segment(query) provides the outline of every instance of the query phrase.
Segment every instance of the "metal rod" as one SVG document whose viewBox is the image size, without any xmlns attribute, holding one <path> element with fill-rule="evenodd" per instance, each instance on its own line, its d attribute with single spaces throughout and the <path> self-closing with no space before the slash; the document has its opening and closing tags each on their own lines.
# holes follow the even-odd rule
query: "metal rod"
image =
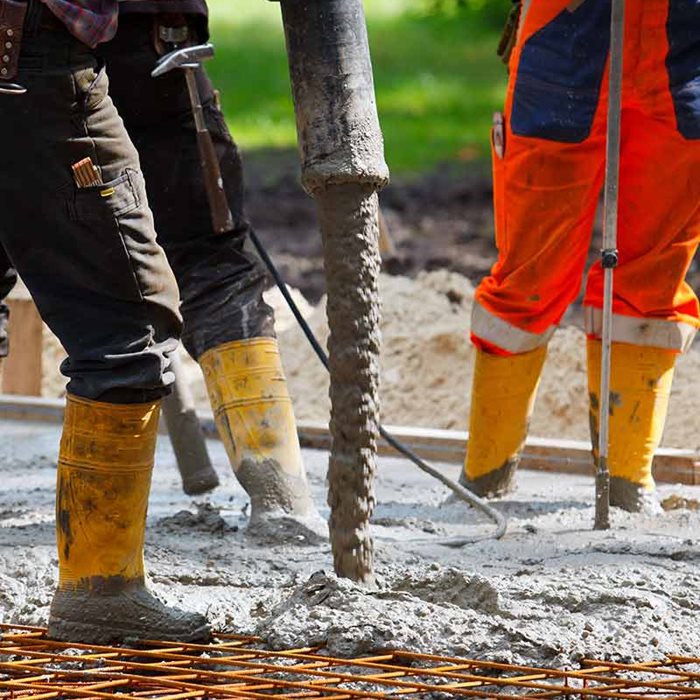
<svg viewBox="0 0 700 700">
<path fill-rule="evenodd" d="M 21 698 L 36 700 L 57 698 L 120 699 L 157 698 L 161 700 L 184 700 L 188 698 L 238 698 L 301 697 L 347 700 L 354 698 L 438 697 L 569 699 L 573 698 L 619 698 L 623 700 L 650 700 L 654 698 L 700 699 L 698 658 L 671 658 L 643 663 L 628 664 L 584 659 L 580 669 L 562 670 L 389 649 L 359 658 L 340 658 L 324 655 L 312 647 L 273 651 L 263 648 L 261 639 L 221 634 L 217 644 L 207 645 L 141 640 L 137 648 L 118 648 L 47 640 L 43 629 L 2 624 L 0 628 L 0 698 Z"/>
<path fill-rule="evenodd" d="M 602 262 L 604 273 L 604 286 L 599 423 L 599 442 L 596 484 L 595 530 L 609 530 L 609 501 L 610 479 L 608 467 L 612 329 L 613 311 L 613 272 L 618 263 L 617 241 L 622 98 L 625 12 L 625 0 L 613 0 L 611 18 L 611 39 L 607 130 L 604 233 L 603 239 Z"/>
</svg>

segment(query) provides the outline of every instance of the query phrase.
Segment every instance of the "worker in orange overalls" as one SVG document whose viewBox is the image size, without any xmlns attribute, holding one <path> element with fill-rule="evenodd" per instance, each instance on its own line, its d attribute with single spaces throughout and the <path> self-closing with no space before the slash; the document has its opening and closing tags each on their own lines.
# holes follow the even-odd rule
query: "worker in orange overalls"
<svg viewBox="0 0 700 700">
<path fill-rule="evenodd" d="M 604 181 L 607 104 L 607 68 L 610 42 L 611 0 L 523 0 L 509 63 L 510 75 L 504 118 L 496 120 L 493 137 L 494 189 L 498 261 L 477 289 L 471 331 L 477 354 L 473 384 L 470 434 L 463 483 L 483 496 L 501 495 L 510 487 L 525 439 L 548 342 L 570 303 L 579 295 L 597 206 Z M 634 512 L 653 502 L 652 458 L 663 432 L 676 357 L 690 346 L 700 322 L 699 301 L 684 279 L 700 239 L 700 0 L 627 0 L 625 37 L 619 229 L 619 266 L 615 273 L 609 461 L 612 504 Z M 596 446 L 600 379 L 603 272 L 599 262 L 588 273 L 584 297 L 592 438 Z"/>
</svg>

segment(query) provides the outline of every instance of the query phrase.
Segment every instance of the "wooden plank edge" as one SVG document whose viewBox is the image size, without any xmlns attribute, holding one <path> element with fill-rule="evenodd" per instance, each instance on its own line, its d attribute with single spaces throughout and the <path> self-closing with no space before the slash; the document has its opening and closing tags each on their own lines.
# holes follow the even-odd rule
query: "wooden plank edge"
<svg viewBox="0 0 700 700">
<path fill-rule="evenodd" d="M 520 467 L 531 470 L 581 475 L 593 475 L 593 465 L 590 442 L 584 441 L 564 440 L 532 437 L 527 440 Z M 461 465 L 468 437 L 468 432 L 398 426 L 385 426 L 386 430 L 424 460 Z M 20 420 L 58 424 L 62 422 L 65 403 L 63 399 L 54 399 L 0 395 L 0 420 Z M 675 448 L 660 448 L 655 455 L 654 474 L 659 483 L 678 483 L 688 485 L 700 485 L 700 454 L 694 451 Z M 301 421 L 297 424 L 301 447 L 312 449 L 329 450 L 331 441 L 327 425 L 321 422 Z M 218 434 L 212 412 L 202 410 L 198 415 L 206 438 L 218 439 Z M 396 452 L 383 439 L 378 442 L 378 453 L 383 456 L 396 456 Z M 166 432 L 161 422 L 161 433 Z"/>
</svg>

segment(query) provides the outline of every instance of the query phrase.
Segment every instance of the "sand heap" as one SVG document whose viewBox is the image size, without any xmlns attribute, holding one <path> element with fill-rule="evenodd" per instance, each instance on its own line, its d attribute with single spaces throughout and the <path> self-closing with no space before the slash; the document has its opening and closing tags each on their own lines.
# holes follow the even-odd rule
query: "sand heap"
<svg viewBox="0 0 700 700">
<path fill-rule="evenodd" d="M 465 430 L 467 426 L 474 351 L 469 341 L 470 316 L 474 290 L 468 279 L 455 273 L 440 270 L 420 273 L 416 279 L 381 275 L 380 289 L 383 306 L 382 329 L 383 340 L 381 401 L 383 421 L 388 424 Z M 551 343 L 531 429 L 531 435 L 588 440 L 585 336 L 579 328 L 566 327 L 558 330 Z M 268 300 L 278 311 L 278 331 L 284 364 L 298 419 L 327 421 L 329 408 L 327 375 L 286 308 L 279 292 L 271 290 Z M 700 399 L 695 383 L 700 374 L 700 353 L 694 350 L 679 360 L 664 444 L 684 448 L 700 448 L 700 432 L 697 419 Z M 65 384 L 55 369 L 59 356 L 55 341 L 47 344 L 45 394 L 60 395 Z M 295 291 L 304 315 L 324 345 L 328 335 L 324 301 L 313 308 Z M 197 366 L 188 360 L 187 367 L 198 401 L 204 409 L 207 405 L 206 393 Z"/>
<path fill-rule="evenodd" d="M 420 273 L 416 279 L 381 275 L 380 286 L 383 307 L 382 330 L 383 339 L 381 400 L 383 420 L 388 424 L 465 430 L 467 426 L 474 351 L 469 341 L 470 318 L 474 289 L 466 277 L 446 271 Z M 531 428 L 531 435 L 588 440 L 587 392 L 584 332 L 573 326 L 558 329 L 551 343 Z M 293 327 L 279 334 L 283 356 L 299 419 L 326 420 L 328 411 L 327 376 L 313 356 L 299 329 Z M 700 353 L 693 351 L 679 360 L 665 440 L 665 445 L 689 448 L 700 446 L 700 433 L 696 416 L 700 407 L 700 398 L 695 383 L 700 375 Z M 322 301 L 307 320 L 324 342 L 328 336 Z"/>
</svg>

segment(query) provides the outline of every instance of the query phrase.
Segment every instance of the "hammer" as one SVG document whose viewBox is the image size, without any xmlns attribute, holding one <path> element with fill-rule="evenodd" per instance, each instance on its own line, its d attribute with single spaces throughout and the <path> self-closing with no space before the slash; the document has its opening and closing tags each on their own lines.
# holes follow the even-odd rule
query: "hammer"
<svg viewBox="0 0 700 700">
<path fill-rule="evenodd" d="M 224 189 L 219 163 L 211 136 L 206 125 L 196 78 L 201 62 L 214 57 L 214 48 L 211 43 L 177 49 L 165 55 L 159 60 L 151 74 L 154 79 L 175 69 L 184 70 L 191 102 L 196 129 L 200 161 L 204 176 L 214 232 L 220 234 L 233 230 L 233 220 Z"/>
</svg>

